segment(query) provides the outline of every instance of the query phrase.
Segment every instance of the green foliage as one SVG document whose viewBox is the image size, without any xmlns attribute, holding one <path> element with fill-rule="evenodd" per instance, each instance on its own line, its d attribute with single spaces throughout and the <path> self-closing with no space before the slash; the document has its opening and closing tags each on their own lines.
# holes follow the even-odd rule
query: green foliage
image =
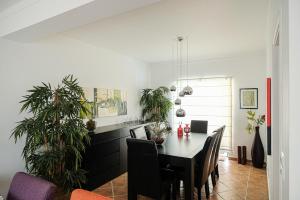
<svg viewBox="0 0 300 200">
<path fill-rule="evenodd" d="M 250 109 L 247 113 L 248 124 L 247 125 L 246 129 L 249 134 L 253 133 L 255 128 L 256 127 L 264 124 L 265 120 L 265 115 L 259 115 L 256 119 L 256 113 L 254 111 L 250 111 Z"/>
<path fill-rule="evenodd" d="M 148 120 L 157 122 L 166 121 L 168 114 L 168 113 L 172 107 L 172 103 L 169 98 L 165 97 L 167 96 L 165 95 L 169 93 L 169 89 L 166 87 L 160 87 L 156 89 L 144 89 L 142 92 L 142 96 L 140 100 L 140 105 L 143 107 L 142 112 L 142 116 L 147 118 L 146 119 Z"/>
<path fill-rule="evenodd" d="M 80 113 L 80 118 L 83 119 L 94 119 L 95 117 L 94 115 L 95 103 L 93 102 L 82 101 L 82 103 L 85 108 L 85 110 L 81 110 Z"/>
<path fill-rule="evenodd" d="M 29 112 L 31 117 L 26 118 L 18 123 L 11 136 L 15 138 L 15 142 L 23 136 L 26 138 L 24 148 L 22 154 L 24 158 L 28 172 L 34 175 L 39 176 L 54 183 L 68 194 L 73 188 L 81 187 L 81 183 L 85 181 L 85 171 L 81 169 L 82 152 L 85 150 L 85 142 L 89 143 L 90 139 L 84 124 L 80 117 L 80 113 L 87 115 L 88 111 L 84 105 L 86 101 L 84 95 L 82 88 L 78 85 L 78 81 L 70 75 L 62 79 L 62 84 L 53 89 L 50 84 L 42 83 L 42 86 L 34 86 L 20 103 L 23 104 L 20 112 Z"/>
</svg>

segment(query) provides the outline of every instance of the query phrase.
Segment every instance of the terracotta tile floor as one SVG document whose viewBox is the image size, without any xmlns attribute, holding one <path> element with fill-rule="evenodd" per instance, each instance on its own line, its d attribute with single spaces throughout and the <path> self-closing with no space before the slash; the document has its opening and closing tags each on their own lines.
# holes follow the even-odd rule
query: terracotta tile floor
<svg viewBox="0 0 300 200">
<path fill-rule="evenodd" d="M 210 183 L 210 199 L 215 200 L 223 199 L 224 200 L 268 200 L 267 178 L 265 169 L 259 169 L 255 168 L 250 165 L 243 165 L 237 164 L 237 161 L 227 160 L 219 162 L 220 179 L 217 181 L 217 185 L 213 188 L 211 184 L 211 179 L 209 179 Z M 127 199 L 127 174 L 124 174 L 94 190 L 94 192 L 105 196 L 110 197 L 115 200 L 123 200 Z M 177 199 L 183 199 L 183 188 L 181 188 L 180 197 Z M 150 199 L 145 197 L 139 196 L 138 199 L 144 199 L 142 200 Z M 203 189 L 202 194 L 203 195 L 202 199 L 205 199 L 205 193 Z M 195 188 L 195 199 L 197 199 L 197 193 Z"/>
</svg>

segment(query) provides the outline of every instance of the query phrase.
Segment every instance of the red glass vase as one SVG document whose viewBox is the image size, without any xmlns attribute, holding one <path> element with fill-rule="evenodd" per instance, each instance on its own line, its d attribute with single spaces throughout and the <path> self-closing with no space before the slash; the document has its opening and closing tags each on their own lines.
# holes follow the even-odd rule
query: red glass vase
<svg viewBox="0 0 300 200">
<path fill-rule="evenodd" d="M 177 130 L 177 132 L 178 136 L 182 136 L 183 134 L 183 129 L 181 125 L 182 124 L 180 124 Z"/>
<path fill-rule="evenodd" d="M 185 128 L 184 126 L 184 131 L 186 135 L 189 135 L 190 131 L 190 127 L 189 124 L 186 124 Z"/>
</svg>

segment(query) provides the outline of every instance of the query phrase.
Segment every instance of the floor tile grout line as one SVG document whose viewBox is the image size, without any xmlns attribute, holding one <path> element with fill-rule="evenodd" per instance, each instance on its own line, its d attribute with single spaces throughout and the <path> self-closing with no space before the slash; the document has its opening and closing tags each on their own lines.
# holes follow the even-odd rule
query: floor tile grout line
<svg viewBox="0 0 300 200">
<path fill-rule="evenodd" d="M 216 192 L 217 196 L 222 199 L 225 200 L 220 194 Z"/>
<path fill-rule="evenodd" d="M 110 183 L 111 184 L 112 194 L 112 195 L 113 200 L 115 196 L 114 193 L 114 188 L 112 180 Z"/>
<path fill-rule="evenodd" d="M 248 175 L 247 183 L 246 188 L 245 200 L 247 200 L 248 194 L 248 190 L 249 182 L 251 174 L 251 169 L 252 171 L 253 167 L 250 167 Z"/>
</svg>

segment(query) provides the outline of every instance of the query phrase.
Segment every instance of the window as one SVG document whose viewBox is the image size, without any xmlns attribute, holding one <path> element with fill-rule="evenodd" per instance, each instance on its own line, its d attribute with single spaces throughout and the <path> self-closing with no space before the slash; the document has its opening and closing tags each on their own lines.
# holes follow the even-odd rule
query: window
<svg viewBox="0 0 300 200">
<path fill-rule="evenodd" d="M 222 149 L 231 150 L 232 148 L 232 79 L 228 77 L 223 77 L 221 78 L 201 78 L 188 80 L 188 84 L 193 88 L 193 95 L 187 96 L 181 98 L 181 107 L 186 111 L 186 116 L 183 118 L 179 118 L 175 116 L 176 111 L 180 106 L 175 105 L 173 111 L 173 127 L 178 127 L 179 123 L 186 124 L 190 124 L 191 120 L 208 120 L 208 132 L 211 132 L 223 125 L 227 125 L 223 137 L 221 147 Z M 181 86 L 182 88 L 187 85 L 187 80 L 180 80 L 178 83 L 179 87 Z M 177 92 L 181 90 L 180 87 L 172 96 L 173 103 L 177 96 Z"/>
</svg>

